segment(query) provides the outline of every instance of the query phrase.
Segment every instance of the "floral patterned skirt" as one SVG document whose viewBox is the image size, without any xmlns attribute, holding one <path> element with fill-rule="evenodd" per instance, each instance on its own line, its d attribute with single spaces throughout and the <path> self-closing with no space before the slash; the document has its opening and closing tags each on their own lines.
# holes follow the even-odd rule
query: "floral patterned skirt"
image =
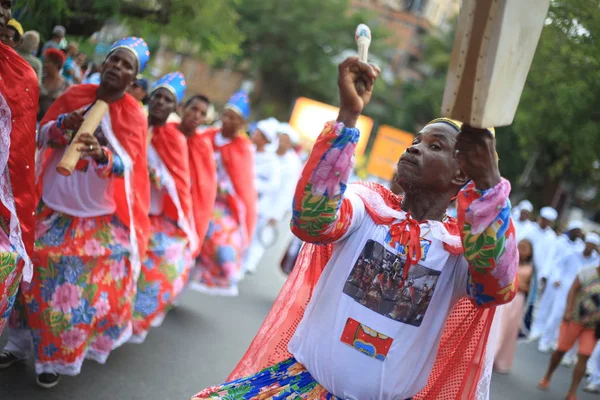
<svg viewBox="0 0 600 400">
<path fill-rule="evenodd" d="M 5 326 L 16 298 L 19 285 L 21 281 L 23 263 L 19 261 L 19 258 L 16 252 L 4 251 L 0 251 L 0 334 L 1 334 Z"/>
<path fill-rule="evenodd" d="M 52 210 L 41 203 L 38 209 L 34 258 L 34 275 L 30 285 L 22 285 L 20 299 L 22 303 L 20 315 L 25 314 L 33 338 L 36 373 L 56 373 L 66 375 L 78 375 L 85 357 L 104 363 L 111 351 L 128 340 L 131 334 L 133 275 L 128 257 L 130 253 L 129 230 L 113 215 L 85 218 L 73 217 Z M 17 326 L 24 326 L 16 321 Z"/>
<path fill-rule="evenodd" d="M 151 235 L 145 260 L 142 264 L 141 270 L 137 285 L 137 290 L 133 318 L 133 333 L 132 342 L 141 343 L 144 339 L 151 327 L 160 325 L 169 309 L 186 284 L 188 279 L 191 263 L 191 258 L 188 248 L 188 240 L 184 233 L 178 228 L 175 222 L 160 216 L 150 216 L 151 230 Z"/>
<path fill-rule="evenodd" d="M 218 386 L 206 389 L 195 395 L 191 400 L 210 399 L 218 399 L 277 400 L 307 399 L 316 400 L 328 400 L 339 399 L 317 383 L 303 365 L 292 358 L 264 370 L 253 376 L 240 379 Z"/>
<path fill-rule="evenodd" d="M 242 273 L 243 243 L 241 228 L 228 206 L 226 197 L 218 195 L 216 201 L 213 216 L 199 257 L 190 277 L 190 287 L 199 291 L 217 295 L 238 296 L 238 282 Z"/>
</svg>

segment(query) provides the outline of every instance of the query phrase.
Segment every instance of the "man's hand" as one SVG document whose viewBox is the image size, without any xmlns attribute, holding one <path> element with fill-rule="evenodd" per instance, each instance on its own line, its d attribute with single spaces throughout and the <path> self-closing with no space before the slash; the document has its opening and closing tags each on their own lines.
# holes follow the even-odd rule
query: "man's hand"
<svg viewBox="0 0 600 400">
<path fill-rule="evenodd" d="M 78 150 L 82 153 L 82 157 L 90 157 L 99 163 L 106 162 L 106 155 L 100 144 L 98 140 L 95 136 L 88 133 L 82 133 L 79 137 L 77 141 L 79 145 Z"/>
<path fill-rule="evenodd" d="M 474 181 L 477 189 L 484 190 L 494 187 L 500 182 L 501 178 L 496 158 L 495 139 L 493 135 L 486 129 L 479 129 L 463 124 L 460 134 L 458 136 L 456 144 L 456 154 L 461 169 L 470 179 Z"/>
<path fill-rule="evenodd" d="M 349 57 L 339 65 L 338 79 L 338 83 L 340 98 L 340 111 L 337 121 L 342 122 L 348 127 L 354 127 L 359 116 L 363 109 L 370 101 L 372 94 L 373 86 L 381 70 L 377 66 L 359 61 L 358 57 Z"/>
<path fill-rule="evenodd" d="M 72 130 L 77 131 L 80 127 L 84 120 L 82 113 L 80 111 L 76 111 L 67 115 L 64 119 L 62 123 L 62 127 L 66 130 Z"/>
</svg>

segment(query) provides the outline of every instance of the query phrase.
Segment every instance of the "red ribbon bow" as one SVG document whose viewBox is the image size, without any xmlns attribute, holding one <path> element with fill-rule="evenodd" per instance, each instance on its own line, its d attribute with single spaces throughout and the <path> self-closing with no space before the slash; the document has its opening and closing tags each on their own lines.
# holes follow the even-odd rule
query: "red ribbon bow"
<svg viewBox="0 0 600 400">
<path fill-rule="evenodd" d="M 416 265 L 422 257 L 420 238 L 420 226 L 418 222 L 411 218 L 408 212 L 405 220 L 392 225 L 390 229 L 390 235 L 392 240 L 392 244 L 398 243 L 403 245 L 406 250 L 406 262 L 403 274 L 405 280 L 407 279 L 409 271 L 411 265 Z"/>
</svg>

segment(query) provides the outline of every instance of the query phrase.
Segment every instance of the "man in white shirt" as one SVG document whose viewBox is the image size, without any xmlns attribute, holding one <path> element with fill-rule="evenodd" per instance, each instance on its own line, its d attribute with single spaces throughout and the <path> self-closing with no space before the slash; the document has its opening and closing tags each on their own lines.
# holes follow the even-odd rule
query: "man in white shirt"
<svg viewBox="0 0 600 400">
<path fill-rule="evenodd" d="M 527 200 L 522 200 L 512 212 L 513 223 L 515 228 L 516 233 L 517 241 L 524 239 L 530 233 L 534 226 L 534 224 L 531 220 L 531 214 L 534 209 L 532 203 Z"/>
<path fill-rule="evenodd" d="M 273 203 L 277 201 L 279 187 L 281 182 L 280 173 L 280 164 L 277 155 L 267 147 L 276 145 L 279 126 L 279 122 L 273 118 L 259 121 L 252 135 L 252 141 L 255 146 L 255 184 L 258 194 L 258 220 L 255 232 L 252 241 L 245 258 L 244 267 L 245 272 L 250 273 L 255 272 L 265 249 L 266 231 L 268 229 L 268 221 L 272 218 L 271 209 Z"/>
</svg>

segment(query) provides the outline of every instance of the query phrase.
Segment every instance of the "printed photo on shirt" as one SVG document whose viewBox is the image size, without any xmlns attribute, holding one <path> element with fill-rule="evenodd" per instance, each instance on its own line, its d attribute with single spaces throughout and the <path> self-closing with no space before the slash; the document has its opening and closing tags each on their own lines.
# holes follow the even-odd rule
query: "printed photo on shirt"
<svg viewBox="0 0 600 400">
<path fill-rule="evenodd" d="M 397 321 L 415 326 L 420 326 L 431 301 L 440 272 L 420 265 L 412 265 L 407 276 L 404 280 L 405 261 L 398 255 L 388 250 L 380 243 L 369 240 L 364 247 L 347 280 L 344 287 L 344 292 L 360 304 L 382 315 Z"/>
</svg>

